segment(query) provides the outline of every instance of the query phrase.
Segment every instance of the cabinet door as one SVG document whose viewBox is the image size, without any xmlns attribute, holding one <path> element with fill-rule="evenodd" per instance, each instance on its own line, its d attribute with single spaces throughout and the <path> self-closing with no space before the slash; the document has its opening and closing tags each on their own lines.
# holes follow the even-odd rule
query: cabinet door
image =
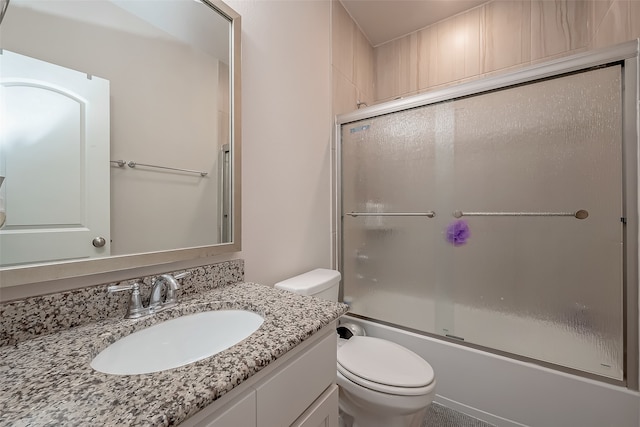
<svg viewBox="0 0 640 427">
<path fill-rule="evenodd" d="M 328 388 L 292 425 L 292 427 L 338 427 L 338 386 L 334 384 Z"/>
<path fill-rule="evenodd" d="M 317 343 L 298 358 L 292 361 L 268 380 L 256 388 L 257 409 L 258 417 L 257 423 L 258 427 L 279 427 L 291 425 L 308 407 L 312 405 L 323 392 L 335 382 L 337 365 L 336 358 L 336 334 L 332 333 L 321 341 Z"/>
<path fill-rule="evenodd" d="M 205 419 L 196 425 L 199 427 L 256 427 L 256 416 L 255 393 L 252 391 L 247 395 L 239 399 L 233 403 L 221 413 L 217 412 L 215 416 L 211 419 Z"/>
</svg>

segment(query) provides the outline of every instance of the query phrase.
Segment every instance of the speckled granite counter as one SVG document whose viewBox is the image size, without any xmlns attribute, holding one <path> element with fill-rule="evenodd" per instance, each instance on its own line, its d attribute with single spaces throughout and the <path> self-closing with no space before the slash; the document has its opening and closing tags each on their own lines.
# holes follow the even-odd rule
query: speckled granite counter
<svg viewBox="0 0 640 427">
<path fill-rule="evenodd" d="M 15 345 L 0 347 L 0 426 L 101 426 L 106 425 L 157 426 L 176 425 L 208 405 L 346 312 L 347 307 L 342 304 L 309 298 L 251 283 L 222 286 L 184 300 L 178 307 L 139 320 L 111 319 L 20 342 Z M 89 363 L 96 354 L 121 337 L 159 322 L 182 315 L 213 309 L 247 309 L 263 315 L 265 322 L 253 335 L 236 345 L 207 359 L 179 368 L 152 374 L 121 376 L 108 375 L 93 370 Z"/>
</svg>

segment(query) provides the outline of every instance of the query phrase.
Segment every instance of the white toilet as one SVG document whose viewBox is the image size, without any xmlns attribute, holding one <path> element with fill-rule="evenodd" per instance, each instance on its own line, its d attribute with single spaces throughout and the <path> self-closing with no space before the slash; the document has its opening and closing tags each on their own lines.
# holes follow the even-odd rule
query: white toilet
<svg viewBox="0 0 640 427">
<path fill-rule="evenodd" d="M 349 339 L 339 339 L 337 355 L 337 381 L 340 391 L 339 405 L 342 425 L 357 427 L 416 427 L 420 426 L 427 408 L 435 395 L 435 381 L 433 369 L 426 361 L 413 352 L 393 342 L 373 337 L 355 335 Z M 276 288 L 304 295 L 309 295 L 334 301 L 338 300 L 340 273 L 334 270 L 317 269 L 275 284 Z"/>
</svg>

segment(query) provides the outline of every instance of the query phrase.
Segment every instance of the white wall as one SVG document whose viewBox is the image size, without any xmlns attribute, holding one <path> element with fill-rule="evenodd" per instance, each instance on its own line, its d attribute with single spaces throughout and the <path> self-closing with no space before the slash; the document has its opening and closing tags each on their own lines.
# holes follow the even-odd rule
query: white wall
<svg viewBox="0 0 640 427">
<path fill-rule="evenodd" d="M 242 16 L 242 168 L 242 252 L 247 280 L 271 285 L 287 277 L 318 267 L 331 267 L 330 178 L 331 95 L 330 74 L 330 4 L 328 0 L 308 1 L 230 0 L 226 3 Z"/>
</svg>

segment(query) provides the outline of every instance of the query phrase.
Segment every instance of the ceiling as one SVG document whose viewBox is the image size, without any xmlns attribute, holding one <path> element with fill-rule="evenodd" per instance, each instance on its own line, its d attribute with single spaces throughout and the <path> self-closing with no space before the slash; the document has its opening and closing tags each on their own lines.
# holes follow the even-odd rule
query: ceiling
<svg viewBox="0 0 640 427">
<path fill-rule="evenodd" d="M 487 0 L 339 0 L 369 40 L 373 47 L 377 46 L 394 39 L 398 38 L 452 16 L 487 2 Z"/>
</svg>

